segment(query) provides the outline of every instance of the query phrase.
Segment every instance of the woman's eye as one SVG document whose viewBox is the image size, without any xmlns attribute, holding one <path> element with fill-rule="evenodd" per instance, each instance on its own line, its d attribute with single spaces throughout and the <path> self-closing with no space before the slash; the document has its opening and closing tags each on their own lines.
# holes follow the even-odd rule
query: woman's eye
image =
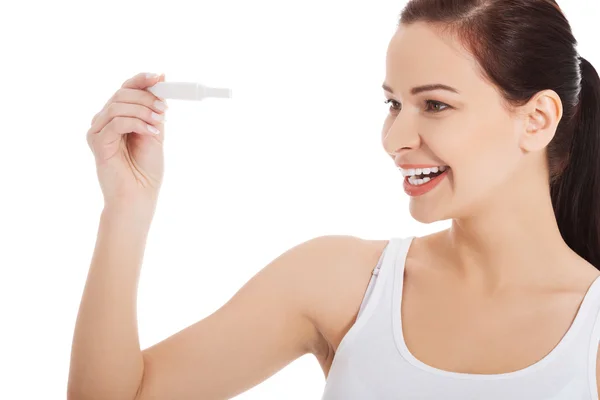
<svg viewBox="0 0 600 400">
<path fill-rule="evenodd" d="M 451 107 L 444 103 L 432 100 L 426 100 L 426 105 L 430 105 L 430 103 L 434 107 L 432 112 L 434 113 L 438 113 L 445 110 L 445 109 Z M 447 107 L 445 108 L 440 109 L 439 106 L 443 107 Z M 435 106 L 438 106 L 438 108 L 435 108 Z M 426 111 L 430 109 L 426 108 Z"/>
<path fill-rule="evenodd" d="M 392 103 L 392 105 L 390 107 L 390 111 L 400 111 L 400 104 L 396 101 L 392 99 L 389 99 L 384 102 L 386 104 Z"/>
<path fill-rule="evenodd" d="M 425 110 L 432 113 L 439 113 L 451 107 L 444 103 L 438 101 L 430 100 L 425 101 L 426 106 Z M 391 102 L 390 111 L 396 112 L 401 110 L 401 104 L 396 101 L 392 99 L 388 99 L 383 103 L 390 104 Z M 426 107 L 430 105 L 432 106 L 432 108 Z"/>
</svg>

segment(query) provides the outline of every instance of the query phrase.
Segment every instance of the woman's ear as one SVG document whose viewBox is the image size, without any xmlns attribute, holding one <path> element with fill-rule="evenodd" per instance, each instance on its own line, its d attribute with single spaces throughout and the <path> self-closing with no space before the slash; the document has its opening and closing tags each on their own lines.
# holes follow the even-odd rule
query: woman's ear
<svg viewBox="0 0 600 400">
<path fill-rule="evenodd" d="M 561 100 L 557 93 L 551 90 L 545 90 L 535 95 L 523 108 L 524 122 L 524 130 L 520 138 L 520 145 L 523 150 L 527 152 L 533 152 L 543 150 L 553 138 L 559 123 L 562 117 L 563 109 Z"/>
</svg>

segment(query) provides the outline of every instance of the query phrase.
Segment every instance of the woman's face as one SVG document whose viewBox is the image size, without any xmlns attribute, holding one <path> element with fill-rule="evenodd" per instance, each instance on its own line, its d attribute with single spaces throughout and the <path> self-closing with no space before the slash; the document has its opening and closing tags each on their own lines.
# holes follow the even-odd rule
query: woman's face
<svg viewBox="0 0 600 400">
<path fill-rule="evenodd" d="M 388 46 L 384 92 L 390 108 L 382 130 L 383 147 L 396 163 L 438 166 L 449 166 L 449 170 L 434 188 L 423 194 L 411 194 L 410 213 L 416 220 L 426 223 L 453 218 L 466 217 L 483 212 L 502 196 L 510 196 L 510 189 L 527 171 L 520 170 L 528 164 L 523 162 L 524 154 L 520 146 L 524 127 L 523 119 L 514 116 L 503 106 L 501 96 L 491 84 L 484 80 L 478 71 L 475 59 L 455 41 L 447 36 L 442 37 L 428 24 L 416 23 L 409 26 L 400 26 Z M 410 89 L 432 84 L 441 84 L 454 88 L 456 92 L 440 89 L 415 93 Z M 415 189 L 411 184 L 408 192 Z"/>
</svg>

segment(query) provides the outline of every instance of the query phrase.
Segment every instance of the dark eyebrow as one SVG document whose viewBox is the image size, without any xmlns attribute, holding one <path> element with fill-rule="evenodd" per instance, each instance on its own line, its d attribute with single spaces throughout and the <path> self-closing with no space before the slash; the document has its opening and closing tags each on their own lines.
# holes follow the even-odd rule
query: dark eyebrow
<svg viewBox="0 0 600 400">
<path fill-rule="evenodd" d="M 414 95 L 427 91 L 440 90 L 444 90 L 459 94 L 458 90 L 449 86 L 442 84 L 431 84 L 429 85 L 425 85 L 412 88 L 410 92 Z M 393 90 L 389 86 L 384 83 L 382 86 L 383 89 L 393 94 Z"/>
</svg>

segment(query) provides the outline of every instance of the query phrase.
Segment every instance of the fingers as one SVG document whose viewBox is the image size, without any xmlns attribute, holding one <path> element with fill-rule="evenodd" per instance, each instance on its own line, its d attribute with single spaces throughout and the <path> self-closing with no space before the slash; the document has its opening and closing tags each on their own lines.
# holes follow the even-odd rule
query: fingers
<svg viewBox="0 0 600 400">
<path fill-rule="evenodd" d="M 98 117 L 90 129 L 91 134 L 97 133 L 107 124 L 113 119 L 117 117 L 132 117 L 140 119 L 148 124 L 155 125 L 164 121 L 164 112 L 156 112 L 152 109 L 138 104 L 118 103 L 111 103 Z"/>
<path fill-rule="evenodd" d="M 149 91 L 143 90 L 123 88 L 118 90 L 107 104 L 108 105 L 113 102 L 137 104 L 140 104 L 153 109 L 158 112 L 164 112 L 167 106 L 165 101 L 157 97 Z"/>
<path fill-rule="evenodd" d="M 158 82 L 165 80 L 165 74 L 155 75 L 152 77 L 147 77 L 148 73 L 140 73 L 124 82 L 121 88 L 115 92 L 103 107 L 104 108 L 92 118 L 91 125 L 93 125 L 98 117 L 112 102 L 117 102 L 145 104 L 147 107 L 154 108 L 155 113 L 156 112 L 165 110 L 153 105 L 156 100 L 162 101 L 166 105 L 165 100 L 156 96 L 145 89 L 154 85 Z"/>
<path fill-rule="evenodd" d="M 137 117 L 149 123 L 158 121 L 152 118 L 152 113 L 163 115 L 168 106 L 151 93 L 145 90 L 127 89 L 119 89 L 115 94 L 111 100 L 92 120 L 90 130 L 93 134 L 99 132 L 106 123 L 116 116 L 124 116 Z"/>
<path fill-rule="evenodd" d="M 133 132 L 143 135 L 159 136 L 164 129 L 164 112 L 168 107 L 165 101 L 145 89 L 165 79 L 165 74 L 149 76 L 145 73 L 141 73 L 124 82 L 121 88 L 117 90 L 105 105 L 102 110 L 94 116 L 87 134 L 88 145 L 94 150 L 94 146 L 106 145 L 120 139 L 122 135 Z"/>
<path fill-rule="evenodd" d="M 158 126 L 150 125 L 138 118 L 132 117 L 126 117 L 118 116 L 109 121 L 98 133 L 94 134 L 88 133 L 87 138 L 89 146 L 94 150 L 94 146 L 111 144 L 115 141 L 120 140 L 121 136 L 133 132 L 143 135 L 158 136 L 162 129 L 162 124 L 158 124 Z"/>
</svg>

